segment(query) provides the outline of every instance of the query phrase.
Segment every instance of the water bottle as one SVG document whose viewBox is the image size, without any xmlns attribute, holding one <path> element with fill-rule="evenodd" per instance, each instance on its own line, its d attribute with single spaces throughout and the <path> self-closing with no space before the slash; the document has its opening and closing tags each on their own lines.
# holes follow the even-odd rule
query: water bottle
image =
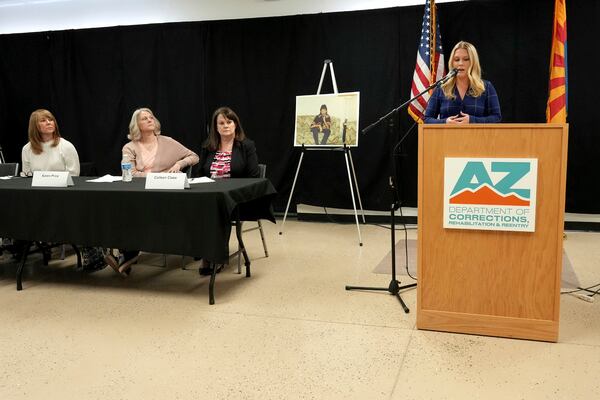
<svg viewBox="0 0 600 400">
<path fill-rule="evenodd" d="M 123 157 L 121 164 L 122 172 L 122 181 L 125 182 L 131 182 L 132 180 L 132 165 L 127 154 L 124 154 Z"/>
</svg>

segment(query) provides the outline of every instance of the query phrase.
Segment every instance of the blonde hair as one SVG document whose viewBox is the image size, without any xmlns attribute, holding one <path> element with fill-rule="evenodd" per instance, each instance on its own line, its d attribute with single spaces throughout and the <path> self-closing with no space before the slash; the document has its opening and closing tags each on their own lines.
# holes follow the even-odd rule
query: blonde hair
<svg viewBox="0 0 600 400">
<path fill-rule="evenodd" d="M 33 111 L 29 120 L 28 131 L 28 135 L 30 146 L 34 154 L 40 154 L 43 152 L 42 143 L 42 136 L 38 124 L 41 119 L 47 118 L 55 122 L 54 123 L 55 129 L 53 133 L 53 140 L 52 147 L 56 147 L 60 141 L 60 135 L 57 121 L 51 112 L 45 109 L 38 109 Z"/>
<path fill-rule="evenodd" d="M 459 41 L 454 47 L 448 60 L 448 66 L 449 70 L 453 70 L 453 61 L 455 54 L 458 49 L 463 49 L 467 51 L 471 64 L 467 72 L 467 76 L 469 80 L 469 86 L 468 95 L 475 97 L 479 97 L 485 90 L 485 85 L 481 77 L 481 68 L 477 51 L 475 47 L 471 43 L 464 41 Z M 456 76 L 454 76 L 441 86 L 446 98 L 451 99 L 455 99 L 454 90 L 456 83 Z"/>
<path fill-rule="evenodd" d="M 155 135 L 160 135 L 161 131 L 161 125 L 159 121 L 153 113 L 149 108 L 142 107 L 135 110 L 132 115 L 129 125 L 129 133 L 127 136 L 128 140 L 136 141 L 141 139 L 141 132 L 138 124 L 138 120 L 140 113 L 144 111 L 147 112 L 153 116 L 155 123 L 156 129 L 154 132 Z"/>
</svg>

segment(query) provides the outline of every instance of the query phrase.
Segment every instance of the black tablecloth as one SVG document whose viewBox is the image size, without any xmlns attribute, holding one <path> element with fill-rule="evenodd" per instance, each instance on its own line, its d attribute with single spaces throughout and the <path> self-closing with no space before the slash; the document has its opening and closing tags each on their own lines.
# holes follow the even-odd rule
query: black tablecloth
<svg viewBox="0 0 600 400">
<path fill-rule="evenodd" d="M 31 178 L 17 178 L 9 180 L 0 180 L 0 237 L 51 242 L 64 242 L 87 246 L 97 246 L 130 249 L 138 249 L 152 252 L 204 257 L 215 262 L 224 262 L 229 255 L 228 243 L 231 230 L 231 222 L 239 211 L 241 220 L 267 219 L 274 222 L 271 204 L 276 192 L 268 179 L 228 179 L 211 183 L 190 185 L 191 189 L 179 190 L 144 190 L 145 179 L 135 177 L 132 182 L 97 183 L 85 182 L 89 177 L 74 177 L 75 186 L 64 188 L 31 188 Z"/>
</svg>

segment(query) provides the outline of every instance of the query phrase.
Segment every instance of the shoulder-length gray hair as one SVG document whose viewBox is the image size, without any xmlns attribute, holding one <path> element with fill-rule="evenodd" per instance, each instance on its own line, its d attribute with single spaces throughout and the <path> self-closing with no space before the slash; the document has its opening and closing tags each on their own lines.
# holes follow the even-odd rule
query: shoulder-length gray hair
<svg viewBox="0 0 600 400">
<path fill-rule="evenodd" d="M 138 119 L 141 112 L 145 111 L 149 113 L 154 117 L 156 129 L 154 133 L 159 136 L 161 132 L 161 125 L 159 121 L 150 109 L 144 107 L 135 110 L 131 118 L 129 125 L 129 133 L 127 136 L 128 140 L 136 141 L 141 139 L 141 134 L 138 123 Z"/>
</svg>

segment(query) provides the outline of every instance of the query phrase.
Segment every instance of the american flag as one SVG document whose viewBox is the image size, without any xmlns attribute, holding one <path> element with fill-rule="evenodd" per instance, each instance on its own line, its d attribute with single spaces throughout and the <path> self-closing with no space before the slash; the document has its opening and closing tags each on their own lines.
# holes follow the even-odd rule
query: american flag
<svg viewBox="0 0 600 400">
<path fill-rule="evenodd" d="M 423 18 L 421 34 L 411 89 L 411 98 L 425 90 L 429 85 L 443 77 L 445 68 L 441 37 L 434 0 L 427 0 L 425 3 L 425 10 Z M 425 93 L 424 95 L 410 104 L 408 108 L 408 113 L 412 116 L 415 121 L 422 122 L 427 103 L 430 97 L 430 93 Z"/>
</svg>

